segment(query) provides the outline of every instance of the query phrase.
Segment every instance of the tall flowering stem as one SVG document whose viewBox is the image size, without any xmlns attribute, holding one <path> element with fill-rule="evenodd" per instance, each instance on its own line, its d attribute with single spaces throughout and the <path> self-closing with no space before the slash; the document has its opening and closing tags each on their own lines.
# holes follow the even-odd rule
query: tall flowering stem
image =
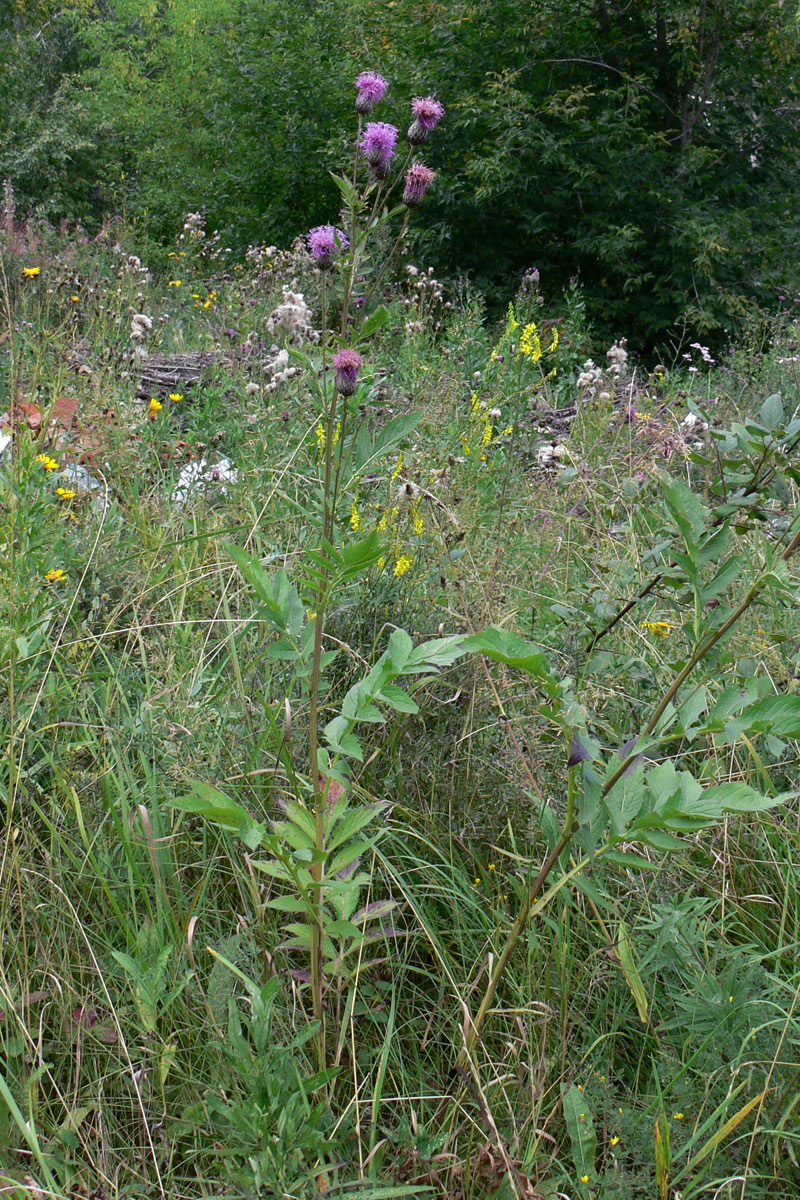
<svg viewBox="0 0 800 1200">
<path fill-rule="evenodd" d="M 346 466 L 353 452 L 352 435 L 348 428 L 349 410 L 357 405 L 362 356 L 351 344 L 360 318 L 352 313 L 354 290 L 365 266 L 367 243 L 378 227 L 403 210 L 390 210 L 387 201 L 395 187 L 405 178 L 405 216 L 391 252 L 372 275 L 363 306 L 364 316 L 391 258 L 404 238 L 410 212 L 421 204 L 434 173 L 422 166 L 406 175 L 414 148 L 410 148 L 401 173 L 391 180 L 399 130 L 393 125 L 368 119 L 373 107 L 383 99 L 387 81 L 368 71 L 356 80 L 358 127 L 352 176 L 334 177 L 341 191 L 346 215 L 344 231 L 331 224 L 317 226 L 306 236 L 309 252 L 320 273 L 322 318 L 321 359 L 306 362 L 318 382 L 317 393 L 321 408 L 320 446 L 323 452 L 321 517 L 313 580 L 314 634 L 309 684 L 309 734 L 310 786 L 314 825 L 314 855 L 311 863 L 310 966 L 313 1013 L 317 1029 L 316 1042 L 319 1067 L 324 1070 L 328 1064 L 323 943 L 325 924 L 326 866 L 333 807 L 330 800 L 342 790 L 323 760 L 320 716 L 325 622 L 334 576 L 333 560 L 337 552 L 337 516 L 340 488 L 346 488 Z M 331 329 L 329 309 L 333 292 L 340 289 L 341 318 L 335 332 Z M 369 179 L 359 188 L 360 165 L 368 163 Z M 355 532 L 351 514 L 347 524 Z"/>
</svg>

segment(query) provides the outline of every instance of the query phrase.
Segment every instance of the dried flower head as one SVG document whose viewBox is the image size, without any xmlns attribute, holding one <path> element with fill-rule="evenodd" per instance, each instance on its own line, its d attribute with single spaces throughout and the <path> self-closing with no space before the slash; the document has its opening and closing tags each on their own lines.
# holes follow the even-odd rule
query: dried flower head
<svg viewBox="0 0 800 1200">
<path fill-rule="evenodd" d="M 344 349 L 337 352 L 333 359 L 333 364 L 336 374 L 336 387 L 342 395 L 349 396 L 356 392 L 358 384 L 358 377 L 362 362 L 361 356 L 357 351 L 350 349 Z"/>
<path fill-rule="evenodd" d="M 370 71 L 360 73 L 356 81 L 357 95 L 355 103 L 356 110 L 362 115 L 370 112 L 374 106 L 382 100 L 388 85 L 386 80 L 382 76 Z"/>
<path fill-rule="evenodd" d="M 378 178 L 386 178 L 389 172 L 391 160 L 394 154 L 398 133 L 397 128 L 390 124 L 381 122 L 370 122 L 366 126 L 360 145 L 361 151 L 368 161 L 373 172 Z"/>
<path fill-rule="evenodd" d="M 309 251 L 316 265 L 322 269 L 329 268 L 342 250 L 348 247 L 348 240 L 343 232 L 331 225 L 322 225 L 311 229 L 307 237 Z"/>
<path fill-rule="evenodd" d="M 404 191 L 402 198 L 404 204 L 411 209 L 418 208 L 422 203 L 427 190 L 433 182 L 436 176 L 436 172 L 419 162 L 413 162 L 406 175 Z"/>
</svg>

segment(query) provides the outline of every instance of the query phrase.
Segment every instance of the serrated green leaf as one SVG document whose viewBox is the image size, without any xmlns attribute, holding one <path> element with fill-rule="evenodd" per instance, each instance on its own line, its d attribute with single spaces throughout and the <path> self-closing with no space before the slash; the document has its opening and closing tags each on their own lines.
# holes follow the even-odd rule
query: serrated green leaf
<svg viewBox="0 0 800 1200">
<path fill-rule="evenodd" d="M 378 306 L 364 322 L 359 330 L 357 339 L 359 343 L 366 341 L 382 328 L 390 320 L 390 312 L 383 306 Z"/>
</svg>

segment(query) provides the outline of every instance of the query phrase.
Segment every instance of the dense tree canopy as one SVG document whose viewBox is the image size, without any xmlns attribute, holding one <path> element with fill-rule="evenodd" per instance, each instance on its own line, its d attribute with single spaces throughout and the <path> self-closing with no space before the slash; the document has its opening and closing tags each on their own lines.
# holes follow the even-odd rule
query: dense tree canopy
<svg viewBox="0 0 800 1200">
<path fill-rule="evenodd" d="M 652 345 L 681 322 L 703 336 L 720 339 L 797 289 L 800 254 L 796 197 L 799 179 L 798 18 L 782 0 L 625 0 L 541 0 L 522 6 L 507 0 L 312 0 L 78 0 L 22 0 L 0 18 L 0 171 L 13 180 L 20 202 L 51 218 L 66 216 L 94 222 L 108 212 L 122 212 L 154 240 L 174 238 L 183 212 L 199 208 L 236 248 L 257 240 L 286 242 L 310 224 L 329 217 L 337 199 L 327 177 L 352 135 L 353 76 L 365 65 L 381 70 L 392 80 L 384 118 L 404 124 L 411 95 L 434 92 L 446 103 L 447 124 L 429 159 L 441 176 L 423 219 L 425 252 L 455 272 L 468 273 L 497 298 L 511 293 L 523 268 L 538 264 L 550 289 L 580 277 L 596 322 Z"/>
</svg>

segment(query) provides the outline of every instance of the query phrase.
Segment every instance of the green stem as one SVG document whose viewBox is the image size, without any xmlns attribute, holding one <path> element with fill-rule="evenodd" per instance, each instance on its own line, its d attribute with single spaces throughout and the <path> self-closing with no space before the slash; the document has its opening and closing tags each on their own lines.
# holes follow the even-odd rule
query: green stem
<svg viewBox="0 0 800 1200">
<path fill-rule="evenodd" d="M 315 633 L 309 696 L 309 747 L 315 829 L 315 860 L 312 865 L 313 891 L 313 918 L 311 926 L 310 969 L 314 1019 L 318 1023 L 317 1050 L 320 1071 L 325 1068 L 327 1055 L 323 1004 L 322 913 L 324 880 L 323 865 L 326 831 L 326 791 L 323 787 L 318 768 L 319 735 L 318 712 L 322 648 L 326 599 L 326 571 L 319 586 L 315 622 Z M 322 391 L 326 433 L 321 548 L 323 553 L 332 536 L 331 480 L 332 466 L 332 445 L 336 408 L 336 391 L 329 404 L 327 389 L 327 311 L 326 276 L 322 273 Z"/>
<path fill-rule="evenodd" d="M 502 953 L 496 963 L 480 1006 L 467 1034 L 465 1045 L 460 1054 L 457 1063 L 457 1069 L 465 1070 L 493 1002 L 501 978 L 533 913 L 535 904 L 555 864 L 573 836 L 576 826 L 575 816 L 576 796 L 575 768 L 571 768 L 568 775 L 567 809 L 560 837 L 545 861 L 534 882 L 529 889 Z M 560 879 L 541 899 L 535 911 L 541 911 L 555 894 L 585 866 L 587 860 L 583 860 Z"/>
</svg>

